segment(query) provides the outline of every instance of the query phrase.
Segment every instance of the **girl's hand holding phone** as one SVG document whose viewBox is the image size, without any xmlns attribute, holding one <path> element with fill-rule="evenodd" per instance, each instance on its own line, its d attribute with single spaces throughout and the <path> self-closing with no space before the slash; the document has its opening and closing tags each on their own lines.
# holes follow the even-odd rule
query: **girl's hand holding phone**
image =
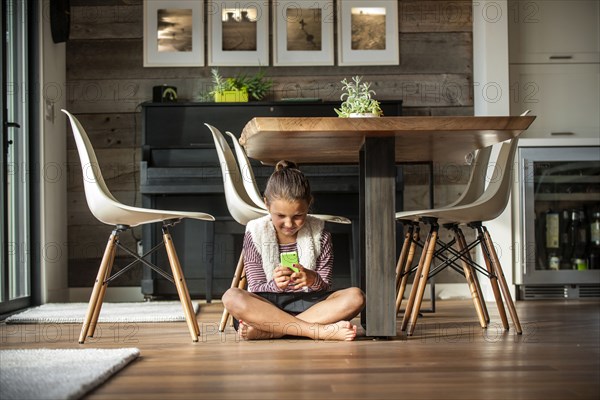
<svg viewBox="0 0 600 400">
<path fill-rule="evenodd" d="M 294 286 L 294 290 L 299 290 L 297 291 L 303 290 L 303 288 L 312 286 L 314 284 L 316 276 L 316 272 L 310 269 L 306 269 L 300 264 L 296 264 L 295 267 L 298 267 L 298 272 L 291 273 L 291 282 Z"/>
<path fill-rule="evenodd" d="M 273 277 L 275 283 L 278 288 L 284 290 L 288 287 L 291 282 L 291 276 L 294 272 L 287 267 L 280 265 L 275 268 L 274 272 Z"/>
</svg>

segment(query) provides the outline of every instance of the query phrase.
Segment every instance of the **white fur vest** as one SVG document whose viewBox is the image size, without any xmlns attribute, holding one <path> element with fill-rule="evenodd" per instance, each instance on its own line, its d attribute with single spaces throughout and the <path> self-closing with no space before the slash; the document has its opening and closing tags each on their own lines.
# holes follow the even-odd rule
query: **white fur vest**
<svg viewBox="0 0 600 400">
<path fill-rule="evenodd" d="M 265 216 L 248 222 L 246 231 L 250 233 L 257 252 L 261 255 L 264 272 L 268 281 L 273 280 L 273 270 L 280 264 L 279 255 L 279 246 L 275 230 L 269 214 Z M 296 242 L 299 261 L 304 268 L 314 270 L 316 265 L 316 261 L 321 252 L 321 237 L 324 225 L 324 221 L 308 215 L 303 226 L 298 232 Z"/>
</svg>

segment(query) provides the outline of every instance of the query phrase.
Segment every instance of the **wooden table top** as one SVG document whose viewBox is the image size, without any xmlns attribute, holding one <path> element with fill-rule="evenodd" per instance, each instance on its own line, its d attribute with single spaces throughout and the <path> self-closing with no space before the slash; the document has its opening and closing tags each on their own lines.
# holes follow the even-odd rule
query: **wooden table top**
<svg viewBox="0 0 600 400">
<path fill-rule="evenodd" d="M 244 146 L 248 156 L 267 164 L 274 164 L 280 160 L 285 159 L 300 163 L 359 163 L 359 151 L 366 137 L 396 137 L 396 162 L 459 161 L 470 151 L 488 146 L 515 137 L 528 128 L 535 118 L 534 116 L 507 116 L 493 117 L 451 116 L 449 117 L 391 117 L 369 118 L 307 117 L 257 117 L 248 122 L 241 134 L 240 143 Z"/>
</svg>

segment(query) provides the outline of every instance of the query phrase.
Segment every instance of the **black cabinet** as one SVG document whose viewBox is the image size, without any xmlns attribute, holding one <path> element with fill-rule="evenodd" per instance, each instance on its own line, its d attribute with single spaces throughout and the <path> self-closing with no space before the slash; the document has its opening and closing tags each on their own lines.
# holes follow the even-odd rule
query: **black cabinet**
<svg viewBox="0 0 600 400">
<path fill-rule="evenodd" d="M 334 107 L 339 107 L 339 102 L 301 102 L 251 103 L 143 103 L 142 108 L 142 152 L 140 189 L 143 207 L 207 212 L 217 217 L 215 222 L 184 220 L 171 231 L 191 296 L 197 298 L 220 297 L 229 286 L 240 253 L 245 228 L 232 219 L 225 203 L 221 170 L 211 134 L 204 123 L 212 124 L 223 132 L 230 131 L 238 136 L 247 122 L 255 116 L 335 116 Z M 354 272 L 355 248 L 352 238 L 358 238 L 358 165 L 302 165 L 301 168 L 310 180 L 315 199 L 312 212 L 342 215 L 352 219 L 353 225 L 327 224 L 326 228 L 332 233 L 335 251 L 334 274 L 334 287 L 339 288 L 358 284 L 359 278 Z M 145 269 L 142 282 L 142 292 L 147 297 L 176 297 L 176 289 L 169 281 Z M 143 227 L 142 250 L 147 251 L 160 242 L 160 227 L 147 225 Z M 264 188 L 266 180 L 274 168 L 253 162 L 254 171 L 260 188 Z M 385 116 L 401 116 L 401 101 L 383 101 L 382 106 Z M 402 210 L 402 173 L 398 174 L 397 208 Z M 158 252 L 152 260 L 162 266 L 169 265 L 166 256 Z"/>
</svg>

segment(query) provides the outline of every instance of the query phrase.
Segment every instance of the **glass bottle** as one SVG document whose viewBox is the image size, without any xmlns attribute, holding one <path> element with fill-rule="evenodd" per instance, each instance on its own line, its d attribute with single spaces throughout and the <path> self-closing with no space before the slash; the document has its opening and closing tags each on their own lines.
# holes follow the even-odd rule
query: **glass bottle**
<svg viewBox="0 0 600 400">
<path fill-rule="evenodd" d="M 587 258 L 588 236 L 588 227 L 586 215 L 584 210 L 582 209 L 576 211 L 578 224 L 577 225 L 576 234 L 576 238 L 574 244 L 574 252 L 573 269 L 580 270 L 587 270 Z"/>
<path fill-rule="evenodd" d="M 554 270 L 558 270 L 560 266 L 560 214 L 550 209 L 545 215 L 546 239 L 547 264 L 549 269 Z"/>
<path fill-rule="evenodd" d="M 570 237 L 571 215 L 568 209 L 563 209 L 561 215 L 560 227 L 561 235 L 561 241 L 560 245 L 561 253 L 561 260 L 562 262 L 561 269 L 570 269 L 571 265 L 571 259 L 573 256 L 573 244 Z"/>
<path fill-rule="evenodd" d="M 589 269 L 600 269 L 600 210 L 593 213 L 590 223 L 590 248 L 589 265 Z"/>
</svg>

